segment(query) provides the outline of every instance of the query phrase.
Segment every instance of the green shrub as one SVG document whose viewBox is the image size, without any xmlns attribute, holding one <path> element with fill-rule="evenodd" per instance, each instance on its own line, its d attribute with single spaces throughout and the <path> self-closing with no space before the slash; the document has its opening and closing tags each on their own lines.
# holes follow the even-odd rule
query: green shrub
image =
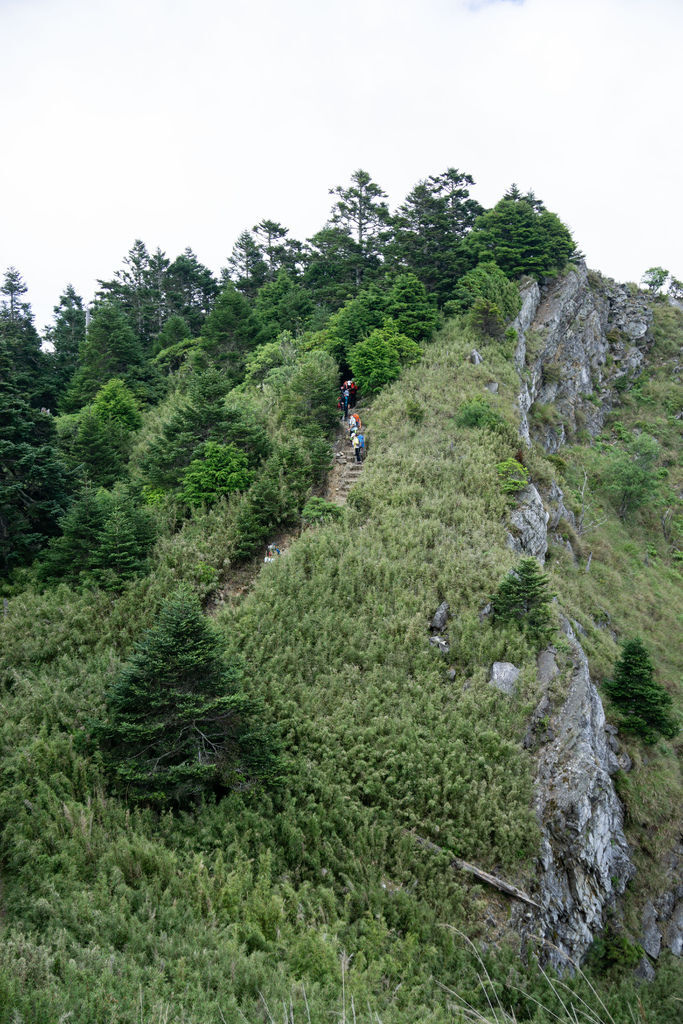
<svg viewBox="0 0 683 1024">
<path fill-rule="evenodd" d="M 509 458 L 500 463 L 496 466 L 500 481 L 502 490 L 507 494 L 515 494 L 529 483 L 529 477 L 528 470 L 519 462 L 513 458 Z"/>
<path fill-rule="evenodd" d="M 343 514 L 343 509 L 338 505 L 334 503 L 317 496 L 311 496 L 303 507 L 301 514 L 301 518 L 307 525 L 311 525 L 315 522 L 321 523 L 341 518 Z"/>
<path fill-rule="evenodd" d="M 459 409 L 456 421 L 459 426 L 479 428 L 497 429 L 505 425 L 505 419 L 484 399 L 476 398 L 462 403 Z"/>
<path fill-rule="evenodd" d="M 201 450 L 201 457 L 193 460 L 185 472 L 182 482 L 181 498 L 184 503 L 193 508 L 212 504 L 221 497 L 236 491 L 245 491 L 253 479 L 253 472 L 249 470 L 247 455 L 233 444 L 220 444 L 209 440 Z"/>
</svg>

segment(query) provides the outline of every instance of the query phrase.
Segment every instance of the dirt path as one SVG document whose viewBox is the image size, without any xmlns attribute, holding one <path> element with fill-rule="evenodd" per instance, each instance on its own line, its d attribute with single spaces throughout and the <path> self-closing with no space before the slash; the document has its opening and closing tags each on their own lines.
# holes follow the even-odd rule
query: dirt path
<svg viewBox="0 0 683 1024">
<path fill-rule="evenodd" d="M 357 463 L 353 450 L 348 440 L 347 423 L 342 421 L 339 425 L 333 447 L 333 463 L 328 475 L 322 496 L 327 500 L 341 506 L 345 504 L 350 489 L 358 479 L 363 469 L 363 463 Z M 244 564 L 229 568 L 227 577 L 208 603 L 206 610 L 209 615 L 213 615 L 226 604 L 231 605 L 238 604 L 251 589 L 264 564 L 264 554 L 261 553 Z M 297 528 L 271 535 L 263 546 L 265 552 L 266 543 L 274 545 L 281 553 L 279 557 L 283 557 L 290 546 L 301 535 L 301 529 Z"/>
</svg>

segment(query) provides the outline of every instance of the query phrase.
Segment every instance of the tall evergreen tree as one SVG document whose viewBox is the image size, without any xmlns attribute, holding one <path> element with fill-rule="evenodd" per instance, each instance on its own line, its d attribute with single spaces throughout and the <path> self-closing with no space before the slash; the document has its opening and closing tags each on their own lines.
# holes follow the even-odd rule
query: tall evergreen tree
<svg viewBox="0 0 683 1024">
<path fill-rule="evenodd" d="M 353 173 L 349 186 L 334 186 L 329 193 L 338 197 L 333 207 L 330 220 L 331 224 L 344 230 L 355 242 L 354 277 L 356 291 L 360 288 L 364 278 L 379 267 L 383 250 L 387 239 L 387 228 L 390 222 L 390 213 L 385 200 L 387 195 L 365 170 L 359 169 Z"/>
<path fill-rule="evenodd" d="M 15 568 L 29 563 L 50 537 L 58 532 L 58 520 L 67 507 L 70 485 L 67 470 L 57 451 L 53 417 L 33 408 L 23 389 L 23 372 L 17 373 L 13 350 L 0 330 L 0 575 L 6 576 Z"/>
<path fill-rule="evenodd" d="M 59 410 L 60 400 L 78 366 L 79 351 L 85 340 L 86 316 L 82 299 L 69 283 L 54 309 L 54 325 L 50 332 L 50 339 L 53 345 L 53 361 L 57 410 Z"/>
<path fill-rule="evenodd" d="M 166 273 L 169 313 L 174 313 L 182 317 L 188 325 L 192 336 L 198 336 L 219 292 L 219 285 L 211 271 L 199 261 L 192 249 L 188 247 L 170 265 Z"/>
<path fill-rule="evenodd" d="M 63 403 L 66 410 L 78 409 L 92 399 L 100 386 L 113 377 L 132 379 L 140 369 L 143 361 L 141 346 L 123 310 L 114 302 L 106 302 L 96 308 L 88 328 L 86 337 L 80 352 L 80 364 L 72 381 Z"/>
<path fill-rule="evenodd" d="M 654 671 L 650 657 L 644 643 L 638 636 L 625 643 L 615 669 L 614 678 L 604 682 L 604 689 L 623 716 L 622 721 L 623 727 L 642 737 L 647 744 L 655 742 L 659 733 L 670 740 L 678 733 L 678 726 L 672 710 L 672 696 L 654 678 Z"/>
<path fill-rule="evenodd" d="M 482 207 L 469 196 L 469 187 L 474 184 L 473 176 L 449 167 L 444 173 L 420 181 L 407 196 L 394 218 L 394 237 L 389 249 L 389 259 L 396 265 L 411 271 L 421 280 L 428 292 L 436 294 L 441 305 L 451 296 L 456 281 L 471 267 L 472 259 L 463 246 L 463 240 L 478 216 L 483 212 Z"/>
<path fill-rule="evenodd" d="M 349 233 L 341 228 L 327 226 L 308 239 L 304 252 L 304 264 L 303 283 L 317 305 L 332 312 L 340 308 L 356 291 L 356 269 L 358 257 L 357 245 Z"/>
<path fill-rule="evenodd" d="M 42 350 L 40 338 L 35 328 L 30 304 L 21 299 L 26 294 L 27 288 L 19 272 L 11 266 L 5 273 L 0 293 L 7 297 L 0 301 L 0 338 L 5 342 L 7 358 L 11 367 L 13 383 L 30 406 L 37 409 L 44 408 L 51 409 L 54 405 L 54 382 L 51 356 Z"/>
<path fill-rule="evenodd" d="M 268 266 L 259 246 L 250 232 L 245 230 L 238 237 L 233 247 L 224 275 L 224 282 L 231 280 L 237 289 L 246 296 L 253 299 L 257 291 L 268 280 Z"/>
<path fill-rule="evenodd" d="M 241 689 L 242 676 L 233 659 L 228 665 L 220 639 L 202 612 L 197 599 L 182 591 L 162 608 L 157 625 L 145 635 L 107 693 L 108 720 L 98 731 L 107 762 L 120 788 L 133 799 L 158 803 L 188 804 L 213 787 L 229 788 L 257 780 L 271 773 L 275 763 L 273 739 L 261 724 L 262 708 Z"/>
<path fill-rule="evenodd" d="M 260 288 L 255 298 L 255 314 L 259 329 L 259 341 L 263 343 L 273 341 L 282 331 L 287 331 L 295 335 L 300 334 L 307 326 L 313 311 L 313 302 L 307 291 L 291 277 L 287 270 L 281 270 L 274 281 L 269 281 Z"/>
<path fill-rule="evenodd" d="M 576 254 L 575 244 L 569 231 L 556 215 L 547 210 L 540 201 L 531 194 L 520 198 L 504 198 L 491 210 L 478 217 L 467 239 L 466 249 L 476 263 L 492 259 L 510 279 L 514 280 L 526 273 L 536 277 L 556 276 Z"/>
<path fill-rule="evenodd" d="M 245 295 L 240 293 L 232 283 L 228 282 L 220 293 L 203 326 L 199 347 L 199 354 L 209 361 L 212 366 L 219 367 L 228 375 L 229 381 L 235 384 L 242 380 L 246 356 L 257 344 L 258 323 L 252 312 L 250 304 Z"/>
</svg>

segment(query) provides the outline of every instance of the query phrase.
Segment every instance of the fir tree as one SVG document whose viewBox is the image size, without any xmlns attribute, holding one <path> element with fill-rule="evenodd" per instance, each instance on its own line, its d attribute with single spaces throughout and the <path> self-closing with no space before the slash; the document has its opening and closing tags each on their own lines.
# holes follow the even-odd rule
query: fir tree
<svg viewBox="0 0 683 1024">
<path fill-rule="evenodd" d="M 647 743 L 655 742 L 659 733 L 670 740 L 678 733 L 678 727 L 672 711 L 672 697 L 655 679 L 651 660 L 643 642 L 638 636 L 624 644 L 621 655 L 615 667 L 614 679 L 604 682 L 604 689 L 620 712 L 624 728 L 640 736 Z"/>
<path fill-rule="evenodd" d="M 188 804 L 210 788 L 243 786 L 274 770 L 274 745 L 258 718 L 262 711 L 255 701 L 239 689 L 243 679 L 233 660 L 228 666 L 219 639 L 193 595 L 181 592 L 162 608 L 157 625 L 147 633 L 107 694 L 108 721 L 97 730 L 108 764 L 119 786 L 132 798 L 157 803 Z"/>
<path fill-rule="evenodd" d="M 535 558 L 522 558 L 518 565 L 501 583 L 491 599 L 493 610 L 493 622 L 513 623 L 522 629 L 539 645 L 549 640 L 553 630 L 552 614 L 549 603 L 553 595 L 549 593 L 548 581 Z"/>
</svg>

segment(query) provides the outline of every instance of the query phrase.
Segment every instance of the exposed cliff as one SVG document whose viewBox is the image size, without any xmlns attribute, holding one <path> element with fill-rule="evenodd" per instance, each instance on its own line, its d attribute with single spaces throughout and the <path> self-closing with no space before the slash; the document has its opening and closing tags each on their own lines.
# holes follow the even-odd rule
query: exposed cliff
<svg viewBox="0 0 683 1024">
<path fill-rule="evenodd" d="M 614 403 L 618 381 L 627 379 L 642 367 L 645 353 L 651 342 L 652 313 L 645 296 L 587 269 L 582 263 L 542 289 L 535 281 L 527 282 L 522 291 L 522 308 L 513 324 L 517 334 L 515 362 L 522 384 L 520 392 L 521 434 L 527 444 L 536 439 L 548 453 L 556 452 L 567 439 L 583 429 L 593 437 L 599 432 Z"/>
</svg>

